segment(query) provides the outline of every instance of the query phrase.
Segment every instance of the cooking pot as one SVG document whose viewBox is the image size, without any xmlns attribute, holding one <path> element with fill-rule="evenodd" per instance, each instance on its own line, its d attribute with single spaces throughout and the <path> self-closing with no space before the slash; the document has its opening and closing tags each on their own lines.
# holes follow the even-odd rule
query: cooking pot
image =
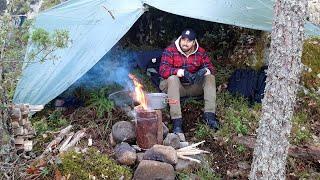
<svg viewBox="0 0 320 180">
<path fill-rule="evenodd" d="M 148 107 L 151 109 L 163 109 L 167 107 L 168 99 L 168 97 L 166 93 L 147 93 L 146 96 Z"/>
</svg>

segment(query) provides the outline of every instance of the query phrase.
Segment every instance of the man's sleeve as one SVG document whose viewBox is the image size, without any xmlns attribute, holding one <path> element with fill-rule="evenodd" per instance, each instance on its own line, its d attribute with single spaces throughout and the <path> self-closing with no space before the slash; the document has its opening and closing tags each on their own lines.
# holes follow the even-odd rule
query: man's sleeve
<svg viewBox="0 0 320 180">
<path fill-rule="evenodd" d="M 208 68 L 210 70 L 211 74 L 215 75 L 216 74 L 216 70 L 212 63 L 210 58 L 206 52 L 205 52 L 203 56 L 203 66 L 201 67 L 206 68 Z"/>
<path fill-rule="evenodd" d="M 174 68 L 173 63 L 173 53 L 171 52 L 167 49 L 166 48 L 162 55 L 159 71 L 159 74 L 165 79 L 172 75 L 176 75 L 178 70 L 178 68 Z"/>
</svg>

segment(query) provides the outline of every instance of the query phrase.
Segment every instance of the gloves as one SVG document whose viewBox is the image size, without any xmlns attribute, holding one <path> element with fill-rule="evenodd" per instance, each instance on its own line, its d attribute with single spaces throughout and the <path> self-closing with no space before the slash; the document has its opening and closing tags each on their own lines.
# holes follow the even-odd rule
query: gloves
<svg viewBox="0 0 320 180">
<path fill-rule="evenodd" d="M 205 74 L 207 73 L 207 69 L 205 68 L 203 68 L 201 69 L 194 74 L 194 83 L 198 84 L 201 83 L 203 79 Z"/>
<path fill-rule="evenodd" d="M 185 81 L 191 84 L 194 84 L 194 77 L 195 79 L 194 75 L 189 72 L 190 71 L 185 70 L 184 73 L 184 81 Z"/>
<path fill-rule="evenodd" d="M 183 82 L 186 82 L 192 84 L 197 84 L 201 83 L 206 73 L 207 75 L 209 70 L 209 74 L 210 72 L 211 71 L 206 68 L 203 68 L 197 71 L 197 72 L 193 74 L 186 70 L 181 69 L 178 70 L 177 75 L 178 77 L 183 77 Z M 181 75 L 181 72 L 179 73 L 180 70 L 182 70 L 183 75 L 181 76 L 178 75 Z"/>
</svg>

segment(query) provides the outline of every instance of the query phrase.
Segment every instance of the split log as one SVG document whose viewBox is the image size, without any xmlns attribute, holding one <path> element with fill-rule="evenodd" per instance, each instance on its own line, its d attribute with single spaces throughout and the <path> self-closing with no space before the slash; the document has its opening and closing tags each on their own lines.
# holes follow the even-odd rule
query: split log
<svg viewBox="0 0 320 180">
<path fill-rule="evenodd" d="M 85 129 L 81 129 L 83 130 L 80 130 L 74 134 L 73 138 L 70 142 L 70 144 L 69 142 L 66 146 L 65 145 L 63 149 L 60 149 L 60 152 L 68 151 L 67 150 L 75 145 L 85 136 Z"/>
<path fill-rule="evenodd" d="M 44 105 L 31 105 L 29 106 L 30 110 L 29 108 L 30 112 L 36 112 L 41 111 L 44 107 Z"/>
<path fill-rule="evenodd" d="M 20 126 L 18 121 L 13 121 L 11 124 L 13 129 L 19 128 Z"/>
<path fill-rule="evenodd" d="M 49 144 L 44 151 L 39 157 L 39 159 L 42 159 L 45 155 L 51 151 L 53 146 L 58 146 L 63 139 L 66 134 L 69 133 L 72 127 L 72 125 L 70 125 L 60 131 L 59 135 L 52 141 Z"/>
<path fill-rule="evenodd" d="M 320 160 L 320 147 L 309 145 L 308 145 L 301 147 L 294 145 L 290 145 L 288 152 L 289 156 L 295 157 L 296 158 L 300 158 L 317 162 Z M 234 138 L 233 136 L 233 141 L 239 144 L 242 144 L 248 147 L 249 148 L 253 149 L 255 145 L 255 141 L 256 141 L 255 137 L 249 136 L 244 136 L 240 137 L 236 136 Z"/>
<path fill-rule="evenodd" d="M 25 140 L 23 146 L 24 144 L 24 150 L 27 152 L 31 151 L 33 146 L 33 142 L 29 140 L 26 141 Z"/>
<path fill-rule="evenodd" d="M 189 157 L 186 156 L 192 155 L 196 155 L 204 153 L 210 153 L 207 151 L 201 150 L 197 148 L 196 147 L 201 144 L 205 142 L 206 141 L 202 141 L 198 143 L 197 143 L 181 148 L 177 150 L 177 154 L 178 158 L 186 160 L 195 161 L 193 162 L 201 163 L 201 161 L 200 160 Z"/>
<path fill-rule="evenodd" d="M 62 142 L 60 147 L 59 148 L 59 152 L 62 152 L 63 148 L 64 150 L 66 146 L 67 146 L 74 135 L 76 133 L 72 132 L 70 133 L 69 133 L 63 142 Z"/>
</svg>

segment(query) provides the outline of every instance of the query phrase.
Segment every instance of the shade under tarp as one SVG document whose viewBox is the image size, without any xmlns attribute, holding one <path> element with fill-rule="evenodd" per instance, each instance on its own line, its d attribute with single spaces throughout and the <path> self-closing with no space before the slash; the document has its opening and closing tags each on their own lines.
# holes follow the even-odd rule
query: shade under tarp
<svg viewBox="0 0 320 180">
<path fill-rule="evenodd" d="M 43 63 L 31 63 L 24 67 L 22 75 L 16 89 L 13 103 L 46 104 L 64 91 L 95 65 L 120 39 L 131 27 L 136 20 L 143 14 L 145 4 L 167 12 L 192 18 L 244 27 L 258 30 L 271 31 L 272 26 L 273 8 L 274 0 L 204 0 L 200 1 L 188 0 L 80 0 L 70 0 L 40 14 L 36 19 L 35 27 L 40 27 L 52 32 L 57 29 L 63 29 L 68 30 L 72 40 L 72 44 L 67 48 L 53 52 L 60 59 L 53 62 L 49 60 Z M 320 35 L 320 27 L 307 22 L 306 27 L 306 32 L 310 35 Z M 32 43 L 28 48 L 28 53 L 33 49 Z M 26 56 L 25 62 L 28 61 Z"/>
</svg>

